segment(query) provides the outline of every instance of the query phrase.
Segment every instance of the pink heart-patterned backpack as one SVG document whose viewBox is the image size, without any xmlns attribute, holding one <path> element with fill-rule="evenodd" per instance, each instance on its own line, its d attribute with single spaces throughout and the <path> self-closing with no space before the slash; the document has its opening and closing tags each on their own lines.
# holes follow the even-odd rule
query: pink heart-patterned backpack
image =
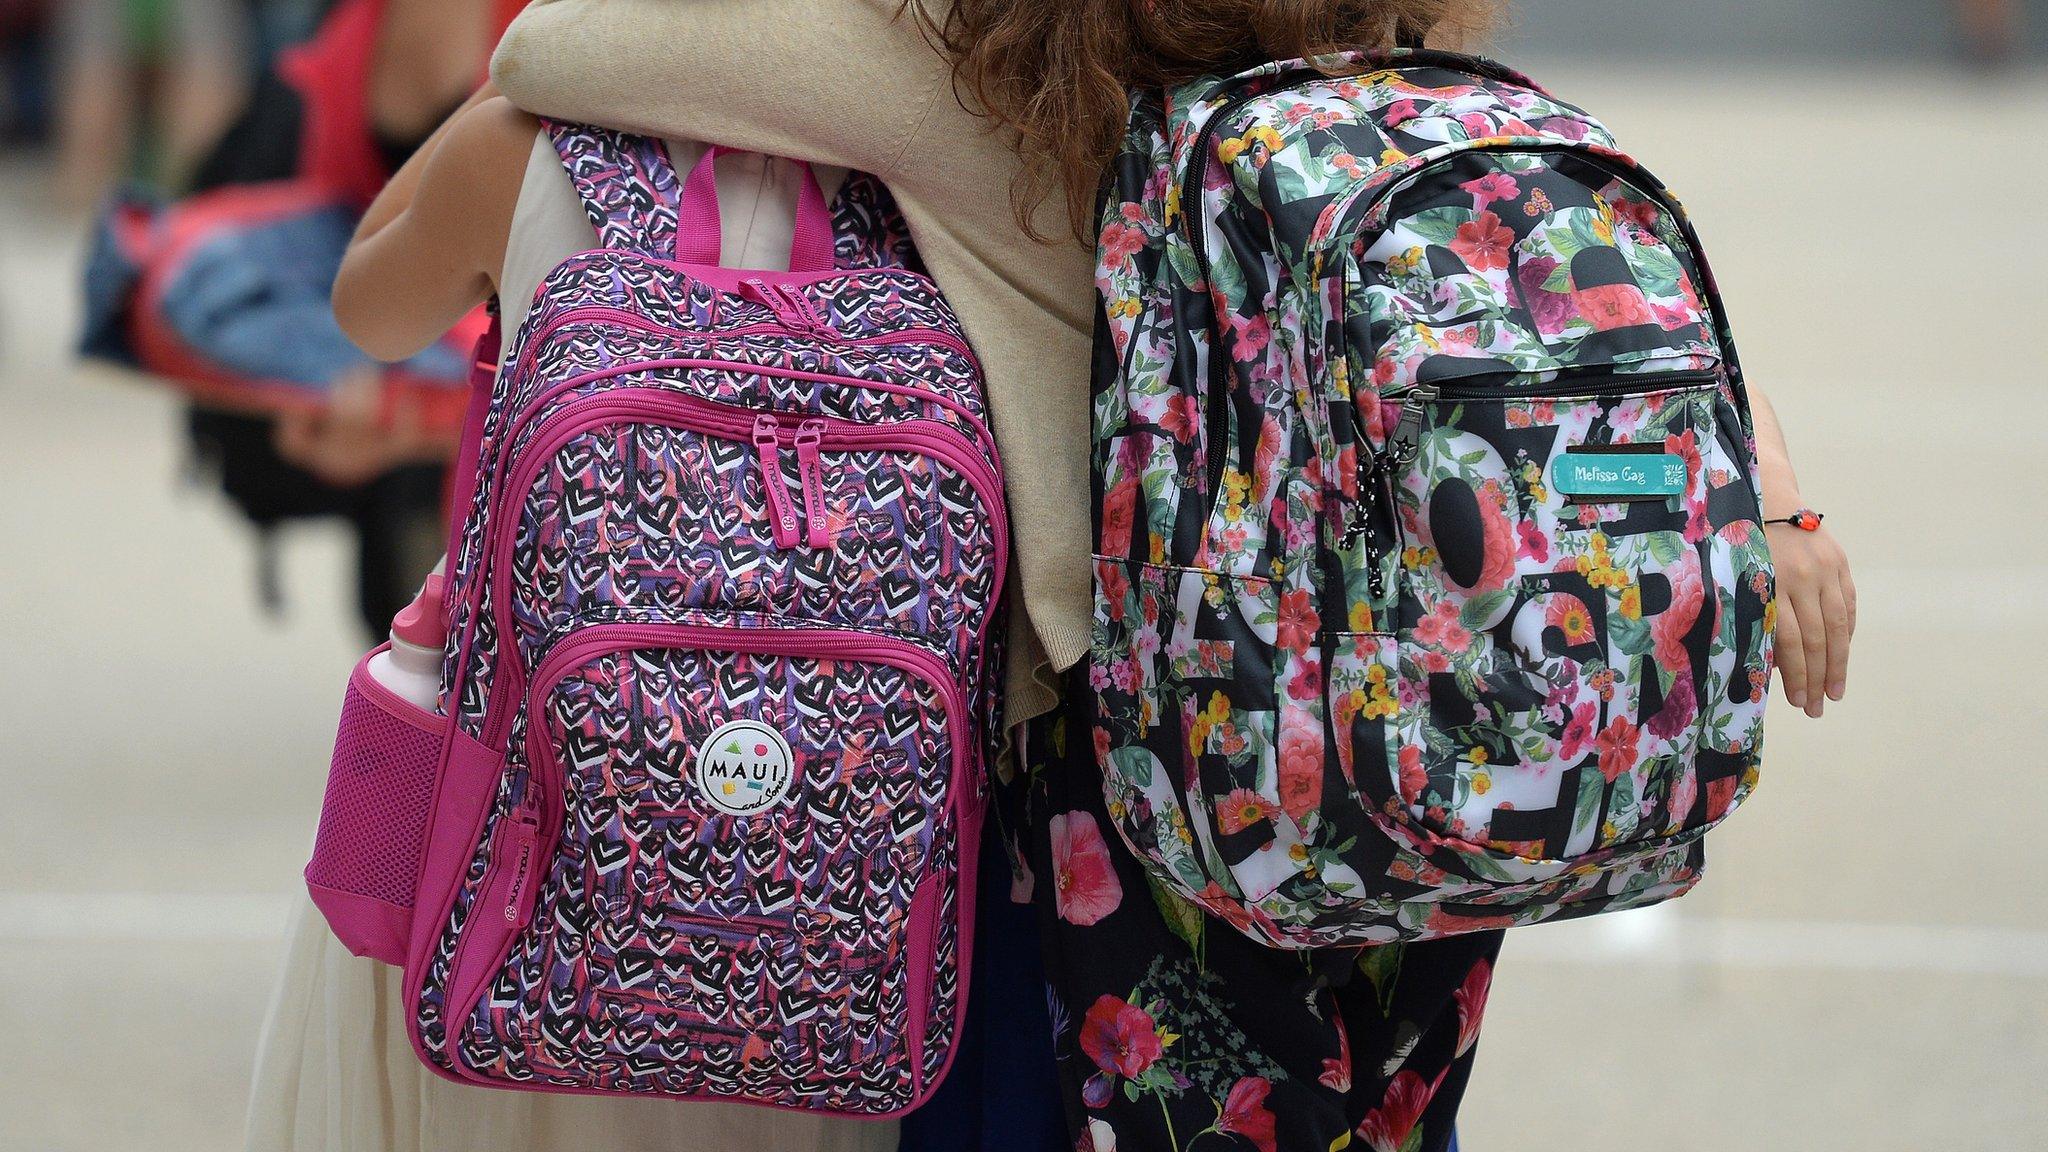
<svg viewBox="0 0 2048 1152">
<path fill-rule="evenodd" d="M 980 751 L 995 726 L 996 628 L 1008 550 L 1002 483 L 976 363 L 949 308 L 922 274 L 882 185 L 855 174 L 829 205 L 806 168 L 788 273 L 722 269 L 713 154 L 682 180 L 660 142 L 555 124 L 549 130 L 603 243 L 547 275 L 503 370 L 475 405 L 460 476 L 472 479 L 442 594 L 448 629 L 439 711 L 425 714 L 359 671 L 351 685 L 309 884 L 338 935 L 354 949 L 404 966 L 411 1038 L 424 1062 L 457 1082 L 560 1091 L 730 1100 L 855 1116 L 894 1116 L 925 1099 L 947 1068 L 965 1001 L 983 781 Z"/>
</svg>

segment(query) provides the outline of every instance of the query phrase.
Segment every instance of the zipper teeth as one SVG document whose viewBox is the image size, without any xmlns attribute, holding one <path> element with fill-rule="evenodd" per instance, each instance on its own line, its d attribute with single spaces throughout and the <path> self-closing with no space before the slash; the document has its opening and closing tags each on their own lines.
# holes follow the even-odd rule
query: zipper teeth
<svg viewBox="0 0 2048 1152">
<path fill-rule="evenodd" d="M 767 620 L 792 621 L 796 618 L 738 609 L 707 607 L 669 609 L 653 606 L 608 606 L 595 611 L 649 614 L 647 619 L 615 618 L 585 612 L 552 629 L 540 643 L 539 651 L 543 662 L 559 647 L 592 628 L 696 626 L 734 629 L 752 632 L 771 631 L 805 633 L 823 630 L 863 634 L 885 643 L 899 644 L 922 651 L 950 669 L 950 659 L 945 652 L 920 636 L 883 627 L 824 623 L 794 623 L 744 624 L 736 622 L 742 615 Z"/>
<path fill-rule="evenodd" d="M 653 422 L 736 441 L 749 441 L 756 412 L 685 393 L 656 388 L 634 387 L 615 389 L 563 407 L 542 423 L 527 443 L 516 468 L 508 470 L 500 495 L 509 501 L 554 450 L 543 447 L 572 427 L 581 430 L 602 426 L 615 413 L 593 416 L 584 409 L 617 405 L 619 418 L 651 417 Z M 836 442 L 896 446 L 944 460 L 966 475 L 1002 531 L 1007 529 L 1007 516 L 1000 497 L 1000 478 L 971 441 L 949 425 L 928 419 L 916 418 L 885 426 L 868 426 L 827 419 L 820 447 Z M 925 436 L 966 447 L 968 451 L 957 455 L 932 452 Z M 694 423 L 672 409 L 664 412 L 655 406 L 695 409 L 709 417 Z"/>
<path fill-rule="evenodd" d="M 540 344 L 549 336 L 580 319 L 608 319 L 620 325 L 657 334 L 668 334 L 706 340 L 791 331 L 780 324 L 755 324 L 721 332 L 699 333 L 666 325 L 634 313 L 610 307 L 592 306 L 570 310 L 551 320 L 522 344 L 511 375 L 524 376 L 531 368 Z M 891 387 L 887 383 L 841 374 L 803 372 L 801 378 L 821 377 L 863 390 L 913 396 L 951 411 L 976 431 L 980 448 L 995 459 L 995 442 L 984 420 L 953 399 L 933 390 L 905 386 Z M 858 347 L 884 347 L 925 342 L 937 344 L 961 354 L 979 375 L 979 362 L 965 342 L 939 329 L 915 328 L 875 337 L 845 337 L 828 328 L 838 342 Z M 664 359 L 576 376 L 526 401 L 510 417 L 499 441 L 509 452 L 534 409 L 553 396 L 588 381 L 666 365 L 672 361 Z M 791 370 L 768 366 L 719 361 L 709 357 L 685 357 L 672 360 L 678 367 L 703 367 L 747 374 L 790 376 Z"/>
<path fill-rule="evenodd" d="M 1271 79 L 1272 85 L 1256 92 L 1243 92 L 1232 96 L 1202 125 L 1182 180 L 1177 209 L 1205 283 L 1209 274 L 1205 237 L 1186 208 L 1191 187 L 1198 201 L 1213 154 L 1207 145 L 1229 116 L 1260 97 L 1298 88 L 1319 81 L 1337 81 L 1347 78 L 1344 74 L 1332 75 L 1312 67 L 1299 67 L 1282 72 L 1239 79 L 1225 88 Z M 1455 57 L 1445 53 L 1424 50 L 1411 52 L 1404 58 L 1373 65 L 1399 71 L 1433 68 L 1461 72 L 1483 81 L 1535 87 L 1528 79 L 1484 57 Z"/>
<path fill-rule="evenodd" d="M 656 389 L 630 388 L 606 392 L 585 402 L 590 407 L 617 405 L 620 411 L 592 417 L 573 404 L 564 407 L 543 423 L 522 454 L 519 466 L 507 475 L 501 512 L 509 511 L 515 494 L 530 487 L 533 479 L 557 446 L 546 447 L 551 439 L 565 439 L 589 428 L 600 427 L 614 418 L 658 417 L 663 424 L 744 442 L 753 423 L 742 411 L 699 397 Z M 957 459 L 932 451 L 930 446 L 903 435 L 908 430 L 966 443 L 965 437 L 943 423 L 917 419 L 879 430 L 858 426 L 836 430 L 827 422 L 825 440 L 879 440 L 945 460 L 965 475 L 991 516 L 991 530 L 997 539 L 1007 539 L 1008 521 L 1002 502 L 999 477 L 985 473 L 979 477 L 962 463 L 980 463 L 972 453 Z M 718 414 L 712 418 L 727 421 L 724 427 L 709 429 L 682 421 L 677 412 L 654 410 L 653 404 L 672 404 L 678 401 L 686 408 L 705 406 Z M 512 635 L 508 604 L 502 596 L 497 598 L 501 644 Z M 491 569 L 500 569 L 507 548 L 491 548 Z M 999 585 L 1005 573 L 999 564 L 995 575 Z M 479 580 L 495 578 L 493 573 L 479 573 Z M 513 533 L 503 532 L 508 544 Z"/>
<path fill-rule="evenodd" d="M 1649 198 L 1679 225 L 1694 263 L 1704 276 L 1706 263 L 1685 222 L 1687 218 L 1656 177 L 1641 165 L 1597 155 L 1585 147 L 1562 139 L 1528 143 L 1473 146 L 1453 151 L 1424 163 L 1396 179 L 1376 187 L 1370 178 L 1322 211 L 1324 215 L 1346 216 L 1362 211 L 1368 213 L 1403 187 L 1433 170 L 1473 153 L 1511 154 L 1557 152 L 1572 155 L 1622 181 Z M 1220 433 L 1228 429 L 1224 417 L 1225 405 L 1212 403 L 1206 413 L 1216 446 L 1208 470 L 1209 484 L 1206 496 L 1205 523 L 1213 518 L 1221 496 L 1220 488 L 1224 464 Z M 1717 299 L 1710 304 L 1707 320 L 1721 346 L 1720 360 L 1727 365 L 1732 351 Z M 1527 393 L 1531 399 L 1569 399 L 1571 395 Z M 1198 259 L 1200 230 L 1189 224 L 1190 243 L 1196 243 Z M 1414 389 L 1378 398 L 1386 400 L 1402 399 L 1413 394 Z M 1739 377 L 1731 366 L 1728 370 L 1740 390 Z"/>
<path fill-rule="evenodd" d="M 956 455 L 905 436 L 905 425 L 920 424 L 943 445 L 953 440 L 966 445 L 965 437 L 947 425 L 931 421 L 905 421 L 887 428 L 850 427 L 834 435 L 828 420 L 827 439 L 875 440 L 949 462 L 965 476 L 990 514 L 992 535 L 998 543 L 998 558 L 993 575 L 996 587 L 1001 588 L 1007 572 L 1001 548 L 1009 530 L 999 477 L 987 471 L 985 462 L 972 452 Z M 620 417 L 662 416 L 669 425 L 701 432 L 708 431 L 679 421 L 675 412 L 654 410 L 642 393 L 658 392 L 662 404 L 710 410 L 727 423 L 724 429 L 708 433 L 743 441 L 752 422 L 742 411 L 699 397 L 653 389 L 633 388 L 610 391 L 584 402 L 587 406 L 617 405 Z M 506 698 L 501 694 L 525 687 L 523 664 L 516 651 L 516 627 L 509 600 L 502 593 L 493 599 L 501 647 L 501 665 L 486 702 L 487 715 Z M 603 417 L 588 417 L 572 404 L 557 413 L 542 426 L 549 438 L 565 440 L 584 428 L 603 426 L 615 413 L 607 411 Z M 521 488 L 528 488 L 551 452 L 536 450 L 548 442 L 536 434 L 522 456 L 520 468 L 507 477 L 506 498 Z M 490 567 L 478 575 L 480 595 L 484 580 L 497 581 L 510 561 L 514 534 L 506 529 L 498 534 L 504 542 L 488 549 L 485 559 Z M 511 709 L 499 707 L 497 717 L 486 720 L 485 742 L 494 746 L 505 737 L 512 722 Z M 979 649 L 993 613 L 985 614 L 975 638 Z M 507 503 L 499 511 L 510 511 Z"/>
<path fill-rule="evenodd" d="M 815 657 L 863 656 L 878 648 L 896 653 L 917 666 L 910 670 L 948 695 L 949 726 L 958 683 L 947 661 L 920 646 L 897 637 L 835 625 L 754 627 L 693 621 L 592 624 L 576 637 L 558 644 L 538 665 L 527 689 L 529 710 L 539 703 L 539 696 L 558 684 L 566 671 L 596 656 L 641 648 L 703 649 L 800 658 Z M 529 719 L 528 741 L 537 739 Z"/>
<path fill-rule="evenodd" d="M 1563 378 L 1525 389 L 1450 381 L 1432 388 L 1416 387 L 1385 396 L 1384 400 L 1401 400 L 1418 394 L 1446 399 L 1563 400 L 1652 394 L 1665 391 L 1692 390 L 1708 386 L 1716 382 L 1717 374 L 1711 371 L 1685 371 L 1681 372 L 1606 375 L 1578 384 Z"/>
<path fill-rule="evenodd" d="M 1299 85 L 1304 69 L 1297 69 L 1271 77 L 1273 86 L 1254 92 L 1241 92 L 1231 96 L 1205 121 L 1194 143 L 1193 151 L 1182 179 L 1177 209 L 1205 285 L 1210 277 L 1203 229 L 1194 224 L 1195 216 L 1187 211 L 1191 191 L 1198 207 L 1212 156 L 1210 145 L 1218 131 L 1230 117 L 1254 100 Z M 1260 76 L 1238 82 L 1248 86 L 1267 77 Z"/>
<path fill-rule="evenodd" d="M 626 363 L 586 373 L 561 381 L 524 403 L 506 423 L 503 434 L 497 439 L 500 459 L 515 447 L 519 434 L 534 421 L 535 412 L 548 401 L 589 384 L 633 373 L 669 369 L 702 369 L 845 384 L 856 389 L 912 397 L 920 401 L 935 404 L 955 414 L 974 434 L 975 447 L 993 462 L 1001 459 L 987 424 L 955 400 L 933 391 L 843 375 L 699 358 L 670 358 Z M 778 410 L 778 414 L 794 416 L 816 415 L 808 412 L 788 412 Z M 661 390 L 677 395 L 694 395 L 680 390 Z M 713 405 L 724 402 L 698 397 Z M 636 390 L 645 390 L 647 386 L 635 386 Z"/>
<path fill-rule="evenodd" d="M 587 306 L 571 309 L 551 319 L 522 343 L 514 373 L 524 375 L 537 357 L 537 350 L 548 337 L 575 323 L 602 320 L 654 334 L 672 335 L 707 341 L 777 333 L 812 336 L 834 343 L 855 347 L 880 347 L 924 343 L 947 348 L 978 364 L 965 342 L 939 329 L 915 327 L 869 337 L 846 336 L 820 319 L 817 329 L 800 333 L 781 323 L 752 323 L 731 329 L 698 331 L 675 327 L 623 309 L 601 306 Z"/>
<path fill-rule="evenodd" d="M 1273 87 L 1256 92 L 1239 93 L 1229 98 L 1203 124 L 1182 177 L 1177 209 L 1192 254 L 1206 291 L 1211 277 L 1204 228 L 1197 223 L 1195 215 L 1187 210 L 1191 191 L 1198 209 L 1212 156 L 1211 145 L 1217 131 L 1238 111 L 1260 96 L 1299 86 L 1300 74 L 1297 70 L 1277 79 Z M 1219 497 L 1227 447 L 1228 407 L 1222 403 L 1213 403 L 1206 412 L 1205 465 L 1211 514 Z"/>
<path fill-rule="evenodd" d="M 1619 180 L 1648 197 L 1680 227 L 1696 265 L 1704 269 L 1704 261 L 1685 223 L 1688 218 L 1654 173 L 1633 160 L 1598 154 L 1589 145 L 1559 138 L 1539 137 L 1524 142 L 1469 145 L 1436 157 L 1387 182 L 1376 185 L 1371 177 L 1322 210 L 1318 217 L 1335 219 L 1359 213 L 1366 214 L 1426 174 L 1470 154 L 1516 155 L 1555 152 L 1573 156 Z"/>
</svg>

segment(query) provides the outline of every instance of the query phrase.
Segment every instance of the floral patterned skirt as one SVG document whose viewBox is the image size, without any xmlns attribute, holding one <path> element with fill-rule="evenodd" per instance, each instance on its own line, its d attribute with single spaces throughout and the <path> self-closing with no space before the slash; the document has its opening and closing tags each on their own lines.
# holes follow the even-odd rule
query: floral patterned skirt
<svg viewBox="0 0 2048 1152">
<path fill-rule="evenodd" d="M 1060 1078 L 1070 1127 L 1082 1152 L 1222 1152 L 1227 1147 L 1272 1152 L 1331 1152 L 1348 1147 L 1383 1152 L 1439 1152 L 1452 1146 L 1454 1119 L 1469 1073 L 1501 933 L 1486 932 L 1417 944 L 1303 951 L 1263 947 L 1155 884 L 1111 829 L 1088 734 L 1092 693 L 1082 684 L 1069 687 L 1065 709 L 1021 726 L 1019 769 L 998 791 L 998 811 L 1011 839 L 1015 893 L 1038 907 Z"/>
</svg>

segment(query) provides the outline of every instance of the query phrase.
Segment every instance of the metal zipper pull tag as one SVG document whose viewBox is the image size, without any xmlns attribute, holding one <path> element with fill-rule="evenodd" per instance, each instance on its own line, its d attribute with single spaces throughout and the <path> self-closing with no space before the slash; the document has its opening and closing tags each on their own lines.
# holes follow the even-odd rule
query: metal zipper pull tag
<svg viewBox="0 0 2048 1152">
<path fill-rule="evenodd" d="M 1404 398 L 1397 425 L 1388 438 L 1388 454 L 1393 460 L 1404 464 L 1412 460 L 1419 448 L 1426 407 L 1436 400 L 1439 391 L 1433 384 L 1416 384 Z"/>
</svg>

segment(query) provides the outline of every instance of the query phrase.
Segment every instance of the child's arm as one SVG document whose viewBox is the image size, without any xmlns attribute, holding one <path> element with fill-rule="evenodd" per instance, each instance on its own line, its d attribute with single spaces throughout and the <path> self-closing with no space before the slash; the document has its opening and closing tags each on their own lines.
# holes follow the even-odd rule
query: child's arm
<svg viewBox="0 0 2048 1152">
<path fill-rule="evenodd" d="M 369 208 L 343 261 L 333 292 L 334 312 L 346 334 L 370 355 L 391 362 L 425 349 L 494 291 L 502 266 L 510 225 L 538 122 L 499 97 L 489 97 L 455 114 L 401 169 Z"/>
<path fill-rule="evenodd" d="M 1850 647 L 1856 621 L 1856 594 L 1846 554 L 1825 525 L 1811 532 L 1783 524 L 1767 528 L 1777 580 L 1776 631 L 1776 663 L 1789 702 L 1816 718 L 1822 715 L 1826 699 L 1841 700 L 1845 691 Z M 1784 518 L 1804 505 L 1780 424 L 1768 398 L 1753 383 L 1748 389 L 1753 408 L 1765 518 Z"/>
</svg>

